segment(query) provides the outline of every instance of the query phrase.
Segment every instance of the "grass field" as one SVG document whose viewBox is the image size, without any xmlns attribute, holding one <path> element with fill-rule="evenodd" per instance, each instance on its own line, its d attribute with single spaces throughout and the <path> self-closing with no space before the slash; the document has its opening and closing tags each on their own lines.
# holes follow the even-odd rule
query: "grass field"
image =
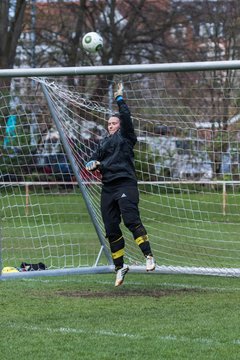
<svg viewBox="0 0 240 360">
<path fill-rule="evenodd" d="M 122 287 L 114 288 L 115 274 L 80 275 L 59 277 L 41 277 L 5 280 L 0 281 L 0 303 L 1 307 L 0 328 L 0 349 L 1 359 L 20 360 L 37 359 L 66 360 L 71 359 L 96 360 L 138 360 L 142 359 L 161 360 L 169 359 L 192 360 L 234 360 L 240 358 L 239 303 L 240 287 L 239 278 L 184 275 L 137 274 L 130 271 Z M 42 194 L 32 195 L 27 215 L 24 194 L 20 192 L 12 196 L 12 192 L 1 197 L 4 216 L 2 223 L 3 236 L 2 243 L 2 260 L 4 266 L 15 266 L 26 260 L 44 261 L 49 267 L 56 268 L 93 265 L 99 250 L 99 242 L 79 194 Z M 158 265 L 178 265 L 183 264 L 239 267 L 239 233 L 240 229 L 238 196 L 228 197 L 228 212 L 226 216 L 222 214 L 220 194 L 213 194 L 210 202 L 208 194 L 188 195 L 178 195 L 154 197 L 147 195 L 142 198 L 143 209 L 142 214 L 151 233 L 151 238 Z M 130 252 L 130 256 L 137 253 L 136 246 L 131 238 L 126 244 Z"/>
<path fill-rule="evenodd" d="M 159 264 L 170 266 L 183 266 L 240 268 L 240 244 L 239 240 L 240 226 L 240 197 L 237 193 L 228 195 L 227 213 L 223 216 L 222 207 L 222 193 L 212 193 L 176 194 L 158 195 L 142 194 L 141 201 L 141 216 L 149 234 L 156 259 Z M 26 214 L 25 192 L 3 193 L 0 201 L 3 210 L 2 233 L 2 254 L 3 266 L 19 266 L 22 261 L 31 262 L 45 262 L 49 268 L 56 268 L 86 266 L 93 264 L 99 252 L 100 244 L 82 198 L 79 192 L 51 194 L 52 193 L 31 194 L 28 214 Z M 128 258 L 136 261 L 142 261 L 142 257 L 128 231 L 123 227 Z"/>
<path fill-rule="evenodd" d="M 0 282 L 1 324 L 0 328 L 1 340 L 0 345 L 1 359 L 26 359 L 49 359 L 54 360 L 75 359 L 122 360 L 157 359 L 191 359 L 239 360 L 240 346 L 239 316 L 240 310 L 239 300 L 240 290 L 239 278 L 232 278 L 173 275 L 135 274 L 128 273 L 122 287 L 114 288 L 114 274 L 98 275 L 88 275 L 10 280 Z"/>
</svg>

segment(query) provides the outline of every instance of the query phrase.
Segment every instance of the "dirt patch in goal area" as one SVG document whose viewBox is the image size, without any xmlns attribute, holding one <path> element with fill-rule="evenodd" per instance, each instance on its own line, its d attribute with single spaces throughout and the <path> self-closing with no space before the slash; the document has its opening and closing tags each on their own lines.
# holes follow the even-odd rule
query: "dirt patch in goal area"
<svg viewBox="0 0 240 360">
<path fill-rule="evenodd" d="M 122 289 L 113 289 L 113 291 L 93 291 L 89 290 L 83 291 L 58 291 L 57 294 L 59 296 L 71 297 L 90 298 L 103 298 L 110 297 L 108 298 L 121 297 L 129 297 L 144 296 L 157 298 L 174 295 L 180 295 L 196 291 L 192 289 L 180 289 L 158 290 L 144 290 L 146 289 L 140 290 L 127 290 L 120 288 Z"/>
</svg>

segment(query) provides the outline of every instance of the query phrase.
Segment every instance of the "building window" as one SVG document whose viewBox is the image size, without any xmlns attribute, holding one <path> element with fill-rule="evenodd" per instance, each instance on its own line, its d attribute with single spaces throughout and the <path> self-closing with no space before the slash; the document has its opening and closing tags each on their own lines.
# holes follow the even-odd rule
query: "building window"
<svg viewBox="0 0 240 360">
<path fill-rule="evenodd" d="M 218 23 L 219 24 L 213 23 L 201 23 L 199 27 L 199 36 L 202 37 L 208 38 L 210 36 L 223 36 L 223 25 Z"/>
</svg>

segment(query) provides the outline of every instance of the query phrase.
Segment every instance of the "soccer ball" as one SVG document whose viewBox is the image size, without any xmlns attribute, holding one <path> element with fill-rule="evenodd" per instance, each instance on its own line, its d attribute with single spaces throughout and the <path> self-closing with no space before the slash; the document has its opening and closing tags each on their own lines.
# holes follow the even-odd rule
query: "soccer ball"
<svg viewBox="0 0 240 360">
<path fill-rule="evenodd" d="M 84 49 L 88 52 L 94 53 L 99 51 L 103 46 L 103 40 L 101 36 L 98 33 L 94 32 L 90 32 L 86 34 L 85 34 L 82 40 L 82 44 Z"/>
</svg>

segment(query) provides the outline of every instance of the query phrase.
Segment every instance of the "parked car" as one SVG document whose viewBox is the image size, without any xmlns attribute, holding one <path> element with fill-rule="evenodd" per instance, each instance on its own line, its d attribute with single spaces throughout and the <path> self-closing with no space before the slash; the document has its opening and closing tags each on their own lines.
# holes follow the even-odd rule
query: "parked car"
<svg viewBox="0 0 240 360">
<path fill-rule="evenodd" d="M 164 169 L 165 173 L 169 173 L 169 177 L 174 179 L 199 180 L 211 179 L 213 176 L 213 171 L 211 161 L 207 152 L 204 148 L 204 143 L 202 140 L 189 138 L 182 138 L 171 136 L 154 136 L 152 137 L 149 136 L 145 137 L 139 137 L 139 141 L 147 143 L 155 160 L 155 168 L 156 174 L 161 175 L 161 171 Z"/>
</svg>

